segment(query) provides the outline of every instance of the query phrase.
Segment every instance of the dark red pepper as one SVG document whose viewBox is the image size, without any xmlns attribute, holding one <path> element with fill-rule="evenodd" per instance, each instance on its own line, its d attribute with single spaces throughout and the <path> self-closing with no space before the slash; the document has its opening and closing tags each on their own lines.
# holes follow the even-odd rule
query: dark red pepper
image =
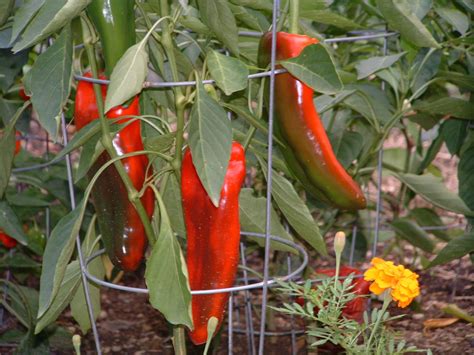
<svg viewBox="0 0 474 355">
<path fill-rule="evenodd" d="M 97 214 L 99 226 L 106 249 L 110 258 L 115 265 L 127 271 L 135 271 L 142 260 L 147 243 L 147 239 L 142 222 L 132 203 L 129 201 L 127 191 L 118 172 L 114 166 L 110 166 L 101 175 L 92 189 L 92 198 Z M 78 85 L 75 103 L 75 119 L 76 127 L 80 129 L 99 117 L 93 85 L 85 81 L 80 81 Z M 141 121 L 136 120 L 118 132 L 113 140 L 113 145 L 119 156 L 144 149 L 141 137 Z M 148 159 L 146 155 L 139 155 L 121 160 L 135 188 L 140 192 L 147 177 L 151 175 L 151 168 L 148 169 Z M 138 97 L 135 97 L 128 107 L 118 106 L 110 110 L 107 114 L 107 118 L 116 118 L 129 115 L 133 116 L 140 115 Z M 154 196 L 151 188 L 146 188 L 141 200 L 150 219 L 154 209 Z M 94 163 L 88 174 L 91 179 L 100 167 L 110 159 L 107 153 L 103 152 Z M 105 85 L 101 86 L 103 98 L 105 98 L 107 89 Z M 125 118 L 118 123 L 125 123 L 132 118 Z M 90 73 L 86 73 L 85 77 L 91 77 Z"/>
<path fill-rule="evenodd" d="M 0 243 L 4 245 L 5 248 L 10 249 L 14 248 L 17 244 L 17 241 L 13 238 L 8 235 L 2 231 L 0 229 Z"/>
<path fill-rule="evenodd" d="M 351 285 L 353 286 L 350 292 L 354 293 L 357 297 L 347 303 L 342 312 L 342 315 L 346 318 L 361 322 L 363 318 L 363 314 L 367 307 L 367 297 L 361 297 L 369 294 L 370 282 L 364 280 L 361 276 L 364 274 L 360 270 L 350 267 L 344 266 L 340 266 L 339 277 L 346 277 L 353 274 L 354 278 Z M 329 277 L 335 277 L 336 269 L 317 269 L 314 273 L 325 275 Z M 303 298 L 297 298 L 296 302 L 302 306 L 303 306 L 305 302 Z M 313 312 L 319 312 L 316 307 Z"/>
<path fill-rule="evenodd" d="M 275 132 L 279 138 L 285 142 L 289 148 L 282 151 L 288 166 L 303 185 L 307 191 L 323 201 L 332 204 L 341 209 L 350 210 L 362 209 L 366 207 L 366 201 L 364 195 L 357 184 L 348 174 L 336 158 L 322 122 L 314 105 L 313 98 L 314 90 L 288 73 L 275 76 Z M 318 43 L 317 39 L 302 35 L 278 32 L 276 43 L 276 60 L 282 60 L 297 57 L 305 47 Z M 266 67 L 270 62 L 272 33 L 265 33 L 260 41 L 259 56 L 259 66 Z M 282 68 L 278 64 L 277 68 Z"/>
<path fill-rule="evenodd" d="M 187 263 L 191 290 L 200 290 L 232 287 L 235 280 L 239 258 L 240 227 L 239 216 L 239 194 L 245 175 L 245 153 L 243 148 L 239 143 L 233 142 L 230 159 L 220 196 L 219 207 L 215 207 L 211 201 L 201 182 L 194 166 L 189 148 L 185 152 L 182 164 L 182 174 L 181 179 L 183 210 L 187 236 Z M 219 320 L 218 329 L 222 322 L 229 295 L 227 292 L 207 295 L 193 295 L 192 300 L 192 310 L 194 330 L 190 332 L 190 337 L 194 344 L 204 344 L 207 339 L 207 324 L 210 317 L 215 317 Z"/>
</svg>

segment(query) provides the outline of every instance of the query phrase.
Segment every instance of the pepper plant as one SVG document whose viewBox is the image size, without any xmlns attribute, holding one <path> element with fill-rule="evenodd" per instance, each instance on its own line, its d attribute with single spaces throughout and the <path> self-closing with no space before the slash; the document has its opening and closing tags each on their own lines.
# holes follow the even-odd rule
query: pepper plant
<svg viewBox="0 0 474 355">
<path fill-rule="evenodd" d="M 84 285 L 75 242 L 79 234 L 85 259 L 103 246 L 115 267 L 131 271 L 146 263 L 145 279 L 152 305 L 174 326 L 175 351 L 183 353 L 185 328 L 193 329 L 190 286 L 186 263 L 187 233 L 181 194 L 183 152 L 188 146 L 196 172 L 211 204 L 218 207 L 234 140 L 245 148 L 248 175 L 239 198 L 240 231 L 264 233 L 268 165 L 272 167 L 271 235 L 303 243 L 314 258 L 327 257 L 325 234 L 334 229 L 350 230 L 355 222 L 359 227 L 356 252 L 363 258 L 374 239 L 370 227 L 377 206 L 383 206 L 385 231 L 380 236 L 388 253 L 404 243 L 412 244 L 424 266 L 439 265 L 474 251 L 474 237 L 469 229 L 427 232 L 421 227 L 445 225 L 446 221 L 439 215 L 447 211 L 473 218 L 474 201 L 471 175 L 473 141 L 471 120 L 474 116 L 471 94 L 474 72 L 471 26 L 473 7 L 470 1 L 320 0 L 281 0 L 276 30 L 281 33 L 290 32 L 289 45 L 298 35 L 309 40 L 302 52 L 278 58 L 277 67 L 288 71 L 276 83 L 275 97 L 307 118 L 310 108 L 320 121 L 317 140 L 325 136 L 324 151 L 335 153 L 309 167 L 304 165 L 307 143 L 290 136 L 282 121 L 291 122 L 291 111 L 283 116 L 276 105 L 273 157 L 268 162 L 268 76 L 251 80 L 248 75 L 268 71 L 268 42 L 265 55 L 259 54 L 260 36 L 271 29 L 273 4 L 271 0 L 77 0 L 0 0 L 0 115 L 3 134 L 0 139 L 0 229 L 19 242 L 18 252 L 33 261 L 42 256 L 37 309 L 26 324 L 25 347 L 35 347 L 35 340 L 69 305 L 83 332 L 91 330 L 83 291 L 89 287 L 95 318 L 100 312 L 100 289 L 94 284 Z M 74 131 L 70 141 L 56 155 L 34 156 L 25 151 L 14 157 L 15 129 L 25 135 L 36 121 L 54 142 L 63 142 L 60 132 L 62 118 Z M 459 157 L 459 192 L 447 190 L 433 161 L 444 142 L 450 153 Z M 47 227 L 39 207 L 50 207 L 52 229 L 44 249 L 21 228 L 24 222 L 44 232 Z M 380 202 L 371 192 L 382 187 L 376 171 L 379 160 L 384 171 L 402 184 L 398 194 L 382 193 Z M 392 31 L 390 37 L 354 42 L 324 43 L 324 39 Z M 357 208 L 348 208 L 337 183 L 342 176 L 359 196 Z M 406 140 L 404 148 L 384 149 L 383 143 L 395 129 Z M 69 195 L 64 157 L 72 153 L 75 194 Z M 287 85 L 305 85 L 305 104 L 292 101 Z M 89 264 L 89 272 L 100 279 L 105 278 L 101 257 Z M 50 169 L 12 172 L 12 168 L 48 162 Z M 283 243 L 271 241 L 272 251 L 296 252 Z M 4 302 L 7 310 L 12 301 L 27 307 L 16 292 Z M 315 134 L 311 127 L 296 123 L 299 134 Z M 322 176 L 316 165 L 338 167 Z M 263 241 L 248 236 L 247 242 L 261 248 Z M 25 103 L 19 96 L 22 89 L 29 99 Z M 5 256 L 5 265 L 13 265 L 10 256 Z M 417 195 L 429 204 L 418 205 Z"/>
</svg>

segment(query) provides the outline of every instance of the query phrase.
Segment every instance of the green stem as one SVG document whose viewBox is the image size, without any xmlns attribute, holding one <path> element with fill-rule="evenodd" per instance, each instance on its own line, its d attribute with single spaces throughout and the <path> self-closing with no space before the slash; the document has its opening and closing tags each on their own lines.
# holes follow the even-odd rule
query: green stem
<svg viewBox="0 0 474 355">
<path fill-rule="evenodd" d="M 299 0 L 289 0 L 290 2 L 290 16 L 289 23 L 290 21 L 289 28 L 289 32 L 293 34 L 298 34 L 299 30 L 298 26 L 299 18 Z"/>
<path fill-rule="evenodd" d="M 186 355 L 185 336 L 184 328 L 183 326 L 175 325 L 177 326 L 173 326 L 173 345 L 175 353 L 175 355 Z"/>
<path fill-rule="evenodd" d="M 145 209 L 140 199 L 139 194 L 133 185 L 121 161 L 118 160 L 113 163 L 126 188 L 130 202 L 133 204 L 143 224 L 148 239 L 151 245 L 153 245 L 155 238 L 154 233 L 149 220 Z M 108 154 L 113 159 L 119 157 L 113 145 L 108 122 L 106 117 L 104 114 L 104 107 L 100 85 L 98 84 L 93 84 L 94 89 L 102 132 L 102 137 L 101 142 Z M 83 34 L 83 38 L 86 51 L 91 68 L 92 73 L 94 78 L 98 78 L 98 69 L 93 46 L 91 41 L 92 37 L 92 27 L 86 15 L 82 15 L 81 18 L 81 22 Z"/>
<path fill-rule="evenodd" d="M 374 337 L 377 332 L 378 328 L 379 327 L 383 317 L 391 301 L 390 289 L 387 289 L 384 293 L 384 299 L 382 308 L 378 312 L 376 321 L 373 328 L 372 329 L 368 342 L 365 347 L 366 351 L 370 354 L 371 348 L 371 344 Z"/>
</svg>

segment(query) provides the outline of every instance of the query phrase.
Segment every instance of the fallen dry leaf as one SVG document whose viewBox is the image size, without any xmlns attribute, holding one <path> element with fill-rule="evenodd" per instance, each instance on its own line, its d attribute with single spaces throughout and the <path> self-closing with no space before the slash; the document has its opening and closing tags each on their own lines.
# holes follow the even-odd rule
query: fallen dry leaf
<svg viewBox="0 0 474 355">
<path fill-rule="evenodd" d="M 434 319 L 429 319 L 423 322 L 423 324 L 425 328 L 425 330 L 429 329 L 433 329 L 446 327 L 453 324 L 459 320 L 459 318 L 438 318 Z"/>
</svg>

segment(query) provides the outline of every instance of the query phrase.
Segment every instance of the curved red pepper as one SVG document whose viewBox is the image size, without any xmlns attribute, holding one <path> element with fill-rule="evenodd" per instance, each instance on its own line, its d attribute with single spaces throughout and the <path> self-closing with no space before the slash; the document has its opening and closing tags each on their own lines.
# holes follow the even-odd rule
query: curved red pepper
<svg viewBox="0 0 474 355">
<path fill-rule="evenodd" d="M 0 243 L 4 245 L 5 248 L 10 249 L 14 248 L 17 244 L 18 244 L 16 240 L 0 230 Z"/>
<path fill-rule="evenodd" d="M 239 216 L 239 194 L 245 175 L 245 153 L 243 148 L 239 143 L 233 142 L 230 159 L 220 196 L 219 207 L 215 208 L 201 182 L 194 166 L 189 148 L 185 152 L 182 164 L 182 174 L 181 178 L 182 198 L 187 237 L 187 263 L 191 290 L 198 290 L 224 288 L 233 286 L 235 279 L 239 258 L 240 227 Z M 229 294 L 225 292 L 207 295 L 196 295 L 192 297 L 192 310 L 194 330 L 190 332 L 190 337 L 194 344 L 201 344 L 207 341 L 207 324 L 210 317 L 215 317 L 219 319 L 218 328 L 221 325 Z"/>
<path fill-rule="evenodd" d="M 355 293 L 357 297 L 347 303 L 342 312 L 343 316 L 349 319 L 352 319 L 358 322 L 361 322 L 363 318 L 363 314 L 367 307 L 367 298 L 361 296 L 369 295 L 370 282 L 364 280 L 363 277 L 356 277 L 364 274 L 357 269 L 345 266 L 340 266 L 339 277 L 346 277 L 353 274 L 354 278 L 351 285 L 353 286 L 350 292 Z M 329 277 L 335 277 L 335 269 L 317 269 L 314 273 L 326 275 Z M 304 305 L 304 300 L 301 298 L 297 298 L 296 302 L 302 306 Z M 319 312 L 316 307 L 313 312 Z"/>
<path fill-rule="evenodd" d="M 276 118 L 275 125 L 276 133 L 290 148 L 283 151 L 287 164 L 306 189 L 316 197 L 332 204 L 339 208 L 349 210 L 362 209 L 366 207 L 366 200 L 360 188 L 348 174 L 336 158 L 325 130 L 313 102 L 314 90 L 288 73 L 276 75 L 275 80 L 275 96 L 274 100 Z M 282 60 L 297 57 L 306 46 L 318 43 L 317 39 L 302 35 L 277 32 L 276 60 Z M 272 33 L 265 33 L 260 41 L 259 56 L 259 66 L 266 67 L 270 62 Z"/>
<path fill-rule="evenodd" d="M 145 231 L 140 218 L 133 205 L 129 200 L 127 192 L 122 180 L 114 166 L 110 166 L 101 175 L 94 186 L 92 193 L 93 202 L 97 213 L 99 226 L 106 249 L 110 258 L 115 265 L 127 271 L 133 271 L 137 269 L 143 257 L 147 242 Z M 99 117 L 96 102 L 93 84 L 81 80 L 78 84 L 75 105 L 75 122 L 78 130 Z M 118 132 L 113 140 L 114 147 L 119 155 L 143 150 L 140 121 L 136 120 Z M 151 167 L 147 175 L 148 159 L 146 155 L 139 155 L 121 160 L 135 188 L 140 191 L 148 174 L 151 175 Z M 118 106 L 110 110 L 107 114 L 107 118 L 116 118 L 129 115 L 135 116 L 140 114 L 138 97 L 136 97 L 128 107 Z M 154 196 L 151 188 L 146 188 L 141 200 L 150 219 L 154 209 Z M 105 151 L 98 158 L 88 173 L 90 178 L 94 175 L 101 166 L 111 158 Z M 105 85 L 101 86 L 103 98 L 105 98 L 107 89 Z M 119 123 L 125 123 L 132 118 L 125 118 Z M 84 76 L 91 77 L 90 72 Z"/>
</svg>

